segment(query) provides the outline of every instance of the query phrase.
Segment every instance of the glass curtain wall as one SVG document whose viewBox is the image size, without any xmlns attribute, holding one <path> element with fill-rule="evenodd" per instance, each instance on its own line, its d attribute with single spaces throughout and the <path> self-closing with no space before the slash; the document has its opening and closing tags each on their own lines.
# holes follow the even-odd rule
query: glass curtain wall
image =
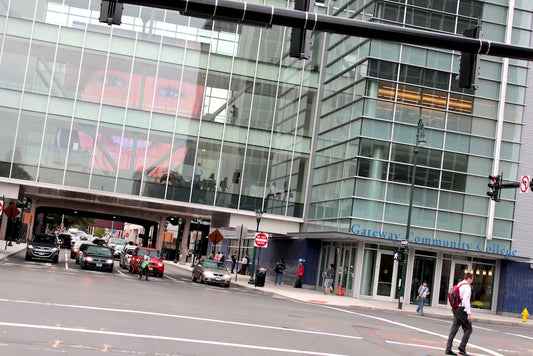
<svg viewBox="0 0 533 356">
<path fill-rule="evenodd" d="M 0 67 L 0 108 L 3 128 L 0 146 L 5 154 L 0 160 L 0 176 L 79 188 L 249 210 L 262 209 L 274 214 L 302 217 L 309 161 L 319 71 L 309 63 L 287 57 L 290 30 L 280 27 L 265 29 L 184 17 L 175 12 L 125 4 L 120 27 L 98 23 L 101 0 L 32 0 L 21 5 L 20 1 L 9 0 L 0 8 L 2 49 Z M 267 195 L 274 184 L 280 192 L 272 199 Z M 293 5 L 280 1 L 268 1 L 272 5 L 285 7 Z M 316 48 L 313 56 L 321 58 Z"/>
<path fill-rule="evenodd" d="M 512 74 L 506 88 L 517 96 L 500 105 L 501 77 L 503 62 L 502 58 L 482 57 L 478 91 L 458 88 L 455 78 L 457 71 L 460 53 L 330 34 L 328 38 L 328 57 L 325 69 L 324 93 L 317 146 L 309 229 L 315 231 L 348 231 L 353 224 L 377 231 L 404 231 L 412 172 L 413 152 L 419 118 L 424 120 L 427 146 L 419 151 L 412 216 L 414 237 L 460 241 L 482 246 L 485 242 L 489 202 L 486 196 L 486 177 L 492 173 L 496 144 L 501 140 L 500 170 L 511 180 L 516 178 L 518 156 L 517 151 L 524 99 L 523 93 L 524 85 L 515 74 L 525 69 L 523 61 L 510 60 L 509 70 Z M 447 1 L 396 1 L 381 0 L 377 1 L 337 1 L 331 5 L 330 14 L 458 34 L 482 21 L 483 37 L 492 40 L 505 41 L 507 8 L 488 1 L 461 0 Z M 493 243 L 510 247 L 514 193 L 505 192 L 502 202 L 497 205 Z M 520 36 L 530 37 L 532 7 L 521 3 L 516 5 L 517 19 L 513 25 L 513 43 L 521 43 Z M 505 111 L 502 138 L 498 133 L 498 112 Z"/>
</svg>

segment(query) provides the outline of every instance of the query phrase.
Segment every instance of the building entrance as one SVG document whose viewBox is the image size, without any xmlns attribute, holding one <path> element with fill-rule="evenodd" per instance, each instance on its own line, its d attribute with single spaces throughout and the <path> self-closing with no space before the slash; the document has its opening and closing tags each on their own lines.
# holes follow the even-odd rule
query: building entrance
<svg viewBox="0 0 533 356">
<path fill-rule="evenodd" d="M 397 264 L 394 263 L 393 253 L 392 251 L 378 250 L 375 269 L 375 274 L 378 278 L 375 279 L 373 294 L 377 299 L 392 300 L 394 291 L 393 281 L 396 281 L 397 271 Z"/>
</svg>

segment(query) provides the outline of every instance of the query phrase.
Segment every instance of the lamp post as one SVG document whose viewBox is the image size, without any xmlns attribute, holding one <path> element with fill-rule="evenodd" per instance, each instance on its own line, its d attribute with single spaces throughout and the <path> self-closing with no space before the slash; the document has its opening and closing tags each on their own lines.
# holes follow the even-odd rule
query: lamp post
<svg viewBox="0 0 533 356">
<path fill-rule="evenodd" d="M 255 284 L 255 253 L 256 249 L 255 244 L 255 238 L 254 240 L 254 244 L 252 252 L 252 268 L 250 272 L 251 272 L 250 279 L 247 284 Z M 257 211 L 256 209 L 256 219 L 257 223 L 256 228 L 256 235 L 259 231 L 259 226 L 263 213 L 263 211 L 258 209 Z"/>
<path fill-rule="evenodd" d="M 183 221 L 182 218 L 179 218 L 178 221 L 178 230 L 176 238 L 176 247 L 175 254 L 174 263 L 177 263 L 178 261 L 179 249 L 179 243 L 181 239 L 181 226 Z"/>
<path fill-rule="evenodd" d="M 194 267 L 194 263 L 196 256 L 197 243 L 198 237 L 198 233 L 200 226 L 202 220 L 200 216 L 197 219 L 197 226 L 196 235 L 194 241 L 194 247 L 193 251 L 192 262 L 191 267 Z"/>
<path fill-rule="evenodd" d="M 424 123 L 423 119 L 419 119 L 417 127 L 416 144 L 414 148 L 413 167 L 411 181 L 409 203 L 407 220 L 406 229 L 405 240 L 402 241 L 402 245 L 404 246 L 400 285 L 400 289 L 398 301 L 398 309 L 402 309 L 403 302 L 405 291 L 405 287 L 406 273 L 408 258 L 408 242 L 410 233 L 412 210 L 414 190 L 416 171 L 417 163 L 417 159 L 419 151 L 419 147 L 424 147 L 426 143 L 425 138 L 424 127 Z"/>
</svg>

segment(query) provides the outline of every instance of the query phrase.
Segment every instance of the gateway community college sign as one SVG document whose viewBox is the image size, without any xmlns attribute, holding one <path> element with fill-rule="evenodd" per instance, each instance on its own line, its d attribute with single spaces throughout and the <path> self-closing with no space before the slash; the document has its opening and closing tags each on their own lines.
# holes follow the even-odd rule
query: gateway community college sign
<svg viewBox="0 0 533 356">
<path fill-rule="evenodd" d="M 417 236 L 412 231 L 409 240 L 411 242 L 425 245 L 438 246 L 453 249 L 461 250 L 466 252 L 471 251 L 475 251 L 505 256 L 506 258 L 515 257 L 519 251 L 501 247 L 500 243 L 496 243 L 489 245 L 481 241 L 476 244 L 472 244 L 468 242 L 454 241 L 439 239 L 433 239 L 426 237 Z M 350 232 L 356 235 L 376 238 L 400 241 L 403 240 L 401 234 L 385 231 L 381 231 L 363 228 L 359 224 L 355 224 L 350 227 Z"/>
</svg>

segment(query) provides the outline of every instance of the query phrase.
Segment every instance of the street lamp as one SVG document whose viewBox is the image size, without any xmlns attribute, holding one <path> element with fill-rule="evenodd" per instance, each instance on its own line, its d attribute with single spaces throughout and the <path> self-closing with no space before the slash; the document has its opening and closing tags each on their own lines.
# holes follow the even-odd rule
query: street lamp
<svg viewBox="0 0 533 356">
<path fill-rule="evenodd" d="M 192 261 L 191 267 L 194 267 L 194 262 L 196 257 L 196 253 L 198 236 L 198 232 L 200 228 L 200 225 L 202 220 L 200 216 L 197 219 L 197 226 L 196 235 L 194 241 L 194 248 L 193 252 Z"/>
<path fill-rule="evenodd" d="M 181 239 L 181 226 L 183 221 L 182 218 L 179 218 L 178 221 L 178 230 L 176 240 L 176 249 L 175 254 L 174 263 L 177 263 L 178 261 L 179 249 L 179 243 Z"/>
<path fill-rule="evenodd" d="M 425 139 L 424 124 L 423 119 L 419 119 L 417 127 L 416 144 L 414 148 L 413 167 L 411 181 L 409 203 L 407 220 L 406 229 L 405 240 L 402 241 L 402 245 L 404 246 L 403 255 L 403 260 L 401 274 L 399 298 L 398 299 L 398 309 L 402 309 L 403 302 L 405 291 L 405 287 L 406 273 L 408 257 L 408 242 L 410 234 L 411 220 L 413 200 L 415 180 L 417 163 L 417 159 L 419 151 L 419 147 L 424 147 L 426 143 Z"/>
<path fill-rule="evenodd" d="M 247 284 L 255 284 L 255 276 L 254 278 L 255 270 L 255 253 L 256 249 L 255 244 L 255 238 L 254 240 L 254 244 L 252 252 L 252 267 L 250 275 L 250 279 Z M 257 223 L 256 228 L 256 235 L 259 231 L 259 225 L 263 214 L 263 210 L 258 209 L 257 211 L 256 209 L 256 219 Z"/>
</svg>

